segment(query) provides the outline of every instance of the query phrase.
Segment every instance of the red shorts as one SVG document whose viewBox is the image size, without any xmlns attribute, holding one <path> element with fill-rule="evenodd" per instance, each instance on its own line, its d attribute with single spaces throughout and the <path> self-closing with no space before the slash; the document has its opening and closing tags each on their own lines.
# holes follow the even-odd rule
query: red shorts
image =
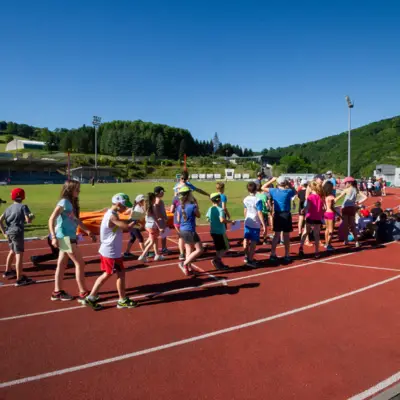
<svg viewBox="0 0 400 400">
<path fill-rule="evenodd" d="M 119 258 L 115 259 L 106 257 L 100 255 L 100 259 L 101 263 L 100 264 L 101 270 L 105 272 L 110 275 L 114 273 L 115 272 L 120 272 L 124 270 L 123 258 Z"/>
</svg>

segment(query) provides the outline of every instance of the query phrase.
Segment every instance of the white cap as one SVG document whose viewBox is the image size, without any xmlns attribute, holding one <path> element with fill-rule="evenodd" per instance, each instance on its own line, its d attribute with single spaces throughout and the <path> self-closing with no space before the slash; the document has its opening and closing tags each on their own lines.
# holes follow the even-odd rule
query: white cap
<svg viewBox="0 0 400 400">
<path fill-rule="evenodd" d="M 142 201 L 146 199 L 146 197 L 142 194 L 140 194 L 136 196 L 135 201 L 136 203 L 140 203 Z"/>
<path fill-rule="evenodd" d="M 282 185 L 286 183 L 286 178 L 282 176 L 280 176 L 277 180 L 278 185 Z"/>
<path fill-rule="evenodd" d="M 327 173 L 326 171 L 326 175 L 332 175 L 333 174 L 332 171 L 328 171 Z"/>
<path fill-rule="evenodd" d="M 306 179 L 302 179 L 301 181 L 301 185 L 304 186 L 308 184 L 308 180 Z"/>
<path fill-rule="evenodd" d="M 120 204 L 127 207 L 132 207 L 132 203 L 130 201 L 129 196 L 123 193 L 117 193 L 119 194 L 115 194 L 112 198 L 112 204 Z"/>
</svg>

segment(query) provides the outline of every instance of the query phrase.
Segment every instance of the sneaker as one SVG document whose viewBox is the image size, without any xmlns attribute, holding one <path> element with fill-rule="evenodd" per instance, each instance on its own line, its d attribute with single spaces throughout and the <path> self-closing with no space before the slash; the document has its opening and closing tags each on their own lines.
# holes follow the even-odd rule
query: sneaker
<svg viewBox="0 0 400 400">
<path fill-rule="evenodd" d="M 304 251 L 302 247 L 300 247 L 299 250 L 299 256 L 303 257 L 304 255 Z"/>
<path fill-rule="evenodd" d="M 270 255 L 269 261 L 270 260 L 272 262 L 278 262 L 279 260 L 277 256 L 275 255 Z"/>
<path fill-rule="evenodd" d="M 251 260 L 249 260 L 246 264 L 247 267 L 253 268 L 257 268 L 258 266 L 257 262 L 254 260 L 249 261 Z"/>
<path fill-rule="evenodd" d="M 165 259 L 166 258 L 162 255 L 157 255 L 156 257 L 155 255 L 154 261 L 164 261 Z"/>
<path fill-rule="evenodd" d="M 29 285 L 35 283 L 35 281 L 30 278 L 22 275 L 20 279 L 16 281 L 15 286 L 19 287 L 20 286 L 24 286 Z"/>
<path fill-rule="evenodd" d="M 77 299 L 78 302 L 85 305 L 87 304 L 85 303 L 88 298 L 88 297 L 90 294 L 90 292 L 86 292 L 81 294 L 80 294 L 78 298 Z M 96 294 L 95 299 L 93 302 L 98 302 L 100 300 L 100 296 Z"/>
<path fill-rule="evenodd" d="M 326 248 L 327 251 L 334 251 L 335 250 L 333 246 L 331 245 L 327 245 Z"/>
<path fill-rule="evenodd" d="M 360 248 L 361 245 L 360 242 L 356 241 L 358 242 L 355 242 L 355 246 L 356 248 Z"/>
<path fill-rule="evenodd" d="M 148 257 L 149 258 L 153 258 L 155 255 L 156 254 L 152 251 L 148 252 L 147 258 Z"/>
<path fill-rule="evenodd" d="M 70 295 L 63 290 L 62 290 L 58 292 L 53 292 L 51 296 L 51 300 L 54 301 L 70 301 L 74 299 L 74 297 Z"/>
<path fill-rule="evenodd" d="M 98 301 L 99 300 L 95 300 L 93 301 L 88 298 L 85 298 L 82 303 L 83 305 L 91 307 L 93 310 L 97 311 L 102 309 L 104 307 L 96 301 Z M 97 295 L 96 297 L 98 297 Z"/>
<path fill-rule="evenodd" d="M 10 279 L 15 278 L 16 276 L 16 271 L 14 270 L 10 270 L 12 271 L 7 271 L 3 273 L 3 278 Z"/>
<path fill-rule="evenodd" d="M 320 259 L 321 257 L 320 253 L 315 253 L 314 258 L 316 259 Z"/>
<path fill-rule="evenodd" d="M 249 262 L 247 257 L 244 257 L 244 264 L 247 264 Z"/>
<path fill-rule="evenodd" d="M 142 256 L 142 255 L 138 257 L 138 261 L 143 261 L 141 262 L 146 263 L 148 262 L 148 258 L 146 256 Z"/>
<path fill-rule="evenodd" d="M 283 262 L 286 264 L 288 264 L 292 262 L 292 260 L 290 256 L 286 256 L 283 258 Z"/>
<path fill-rule="evenodd" d="M 134 255 L 133 254 L 129 252 L 126 252 L 122 255 L 126 258 L 132 258 Z"/>
<path fill-rule="evenodd" d="M 117 307 L 118 309 L 129 308 L 134 308 L 138 306 L 138 303 L 132 300 L 127 297 L 121 301 L 120 299 L 117 303 Z"/>
<path fill-rule="evenodd" d="M 179 267 L 185 275 L 186 276 L 192 275 L 191 274 L 191 272 L 188 266 L 183 264 L 185 263 L 184 262 L 180 262 L 178 265 Z"/>
<path fill-rule="evenodd" d="M 184 261 L 186 257 L 185 258 L 185 254 L 180 254 L 179 256 L 179 260 L 182 261 Z"/>
<path fill-rule="evenodd" d="M 166 248 L 162 249 L 161 253 L 164 255 L 171 255 L 172 253 L 171 251 Z"/>
</svg>

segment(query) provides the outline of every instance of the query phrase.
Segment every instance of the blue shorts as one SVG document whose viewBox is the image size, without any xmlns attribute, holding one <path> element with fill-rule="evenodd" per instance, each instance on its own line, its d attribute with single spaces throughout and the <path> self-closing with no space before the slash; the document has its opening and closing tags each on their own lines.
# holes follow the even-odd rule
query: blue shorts
<svg viewBox="0 0 400 400">
<path fill-rule="evenodd" d="M 260 229 L 256 228 L 252 228 L 245 226 L 244 229 L 244 239 L 251 240 L 249 241 L 254 241 L 258 242 L 260 238 Z"/>
</svg>

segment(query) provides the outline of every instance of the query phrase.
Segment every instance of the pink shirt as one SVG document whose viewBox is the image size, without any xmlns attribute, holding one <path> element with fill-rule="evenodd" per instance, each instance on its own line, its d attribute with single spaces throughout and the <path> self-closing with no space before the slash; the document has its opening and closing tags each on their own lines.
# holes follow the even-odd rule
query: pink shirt
<svg viewBox="0 0 400 400">
<path fill-rule="evenodd" d="M 306 218 L 308 218 L 312 220 L 322 220 L 324 212 L 323 207 L 323 201 L 322 199 L 319 195 L 311 193 L 307 199 L 307 211 Z"/>
</svg>

